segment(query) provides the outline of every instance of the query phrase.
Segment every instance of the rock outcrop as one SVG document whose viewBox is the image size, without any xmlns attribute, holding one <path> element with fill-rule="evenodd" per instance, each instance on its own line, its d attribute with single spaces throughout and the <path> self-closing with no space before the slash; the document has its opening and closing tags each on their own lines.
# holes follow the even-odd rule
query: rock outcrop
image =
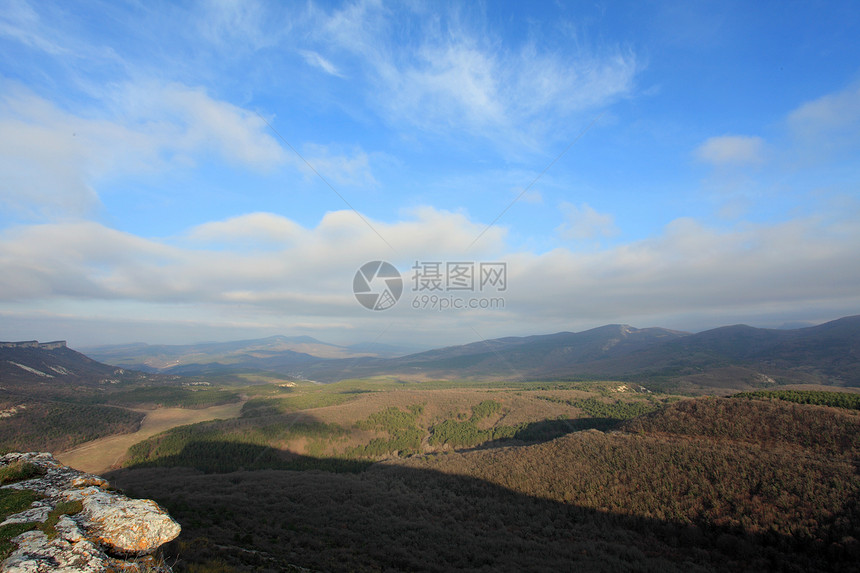
<svg viewBox="0 0 860 573">
<path fill-rule="evenodd" d="M 64 466 L 47 453 L 12 453 L 0 456 L 0 472 L 11 474 L 19 473 L 24 479 L 3 485 L 1 489 L 34 492 L 35 501 L 24 511 L 5 516 L 0 524 L 0 532 L 9 524 L 34 524 L 30 530 L 11 538 L 15 549 L 0 565 L 0 572 L 31 573 L 53 571 L 66 572 L 170 572 L 170 568 L 152 556 L 158 548 L 178 536 L 181 527 L 152 500 L 133 499 L 109 489 L 108 483 L 99 477 Z"/>
</svg>

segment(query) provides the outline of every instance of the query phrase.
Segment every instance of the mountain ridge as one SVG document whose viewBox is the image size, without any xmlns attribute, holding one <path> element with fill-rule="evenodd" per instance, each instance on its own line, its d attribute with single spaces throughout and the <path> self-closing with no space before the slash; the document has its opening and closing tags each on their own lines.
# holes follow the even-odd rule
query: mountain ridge
<svg viewBox="0 0 860 573">
<path fill-rule="evenodd" d="M 391 357 L 349 351 L 351 347 L 332 345 L 310 337 L 275 336 L 259 339 L 192 345 L 121 345 L 105 347 L 93 357 L 126 369 L 140 362 L 142 348 L 155 357 L 140 370 L 172 375 L 194 376 L 248 372 L 270 372 L 327 383 L 346 378 L 387 376 L 405 380 L 450 379 L 522 379 L 611 378 L 665 382 L 674 387 L 693 386 L 743 389 L 778 383 L 812 383 L 839 386 L 860 386 L 860 314 L 808 327 L 793 329 L 763 329 L 740 323 L 692 333 L 656 327 L 638 328 L 625 324 L 612 324 L 577 332 L 562 331 L 549 334 L 503 337 Z M 34 349 L 0 349 L 4 352 L 38 352 Z M 3 372 L 12 366 L 7 358 Z M 48 352 L 75 351 L 59 349 Z"/>
<path fill-rule="evenodd" d="M 261 370 L 276 368 L 290 368 L 307 363 L 310 359 L 355 358 L 365 356 L 388 357 L 406 353 L 394 346 L 374 343 L 360 343 L 344 346 L 324 342 L 309 336 L 295 336 L 276 335 L 262 338 L 222 342 L 209 342 L 175 345 L 138 343 L 84 347 L 80 350 L 100 362 L 151 373 L 159 372 L 183 375 L 190 373 L 204 374 L 220 368 L 224 370 L 234 370 L 238 368 L 253 368 Z"/>
<path fill-rule="evenodd" d="M 123 374 L 123 369 L 114 366 L 101 363 L 81 353 L 67 347 L 65 341 L 58 341 L 47 343 L 39 343 L 34 341 L 0 343 L 0 382 L 8 383 L 20 380 L 28 380 L 34 375 L 46 380 L 54 378 L 71 379 L 78 381 L 107 380 Z"/>
<path fill-rule="evenodd" d="M 640 329 L 625 325 L 608 325 L 576 333 L 564 332 L 523 337 L 508 337 L 443 348 L 383 361 L 371 360 L 311 364 L 305 376 L 327 382 L 337 375 L 357 377 L 387 374 L 417 379 L 438 377 L 547 379 L 609 377 L 644 379 L 671 379 L 673 385 L 691 384 L 716 388 L 739 377 L 744 379 L 735 386 L 740 389 L 783 382 L 812 383 L 841 386 L 860 386 L 860 316 L 849 316 L 812 327 L 789 330 L 763 329 L 745 325 L 730 325 L 693 334 L 656 327 Z M 704 380 L 705 373 L 715 379 Z"/>
</svg>

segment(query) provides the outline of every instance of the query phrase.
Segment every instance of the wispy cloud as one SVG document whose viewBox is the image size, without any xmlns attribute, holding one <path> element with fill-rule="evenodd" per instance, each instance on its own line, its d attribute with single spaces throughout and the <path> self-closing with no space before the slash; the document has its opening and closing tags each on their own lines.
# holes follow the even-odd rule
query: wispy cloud
<svg viewBox="0 0 860 573">
<path fill-rule="evenodd" d="M 803 133 L 815 133 L 849 131 L 859 138 L 857 128 L 858 123 L 860 123 L 860 86 L 853 85 L 847 89 L 833 94 L 829 94 L 804 104 L 790 114 L 788 120 L 791 127 Z"/>
<path fill-rule="evenodd" d="M 764 159 L 765 141 L 759 136 L 725 135 L 710 138 L 695 150 L 695 154 L 698 159 L 716 166 L 739 165 L 748 165 L 761 163 Z"/>
<path fill-rule="evenodd" d="M 267 169 L 285 162 L 288 157 L 267 131 L 264 122 L 256 115 L 231 104 L 211 98 L 205 91 L 176 84 L 162 85 L 157 83 L 127 84 L 113 93 L 106 102 L 118 114 L 101 118 L 85 117 L 65 111 L 20 86 L 5 81 L 4 95 L 0 97 L 0 129 L 5 134 L 0 140 L 0 175 L 6 183 L 0 188 L 0 202 L 20 214 L 41 215 L 83 215 L 100 202 L 93 185 L 105 176 L 159 172 L 177 161 L 187 164 L 200 154 L 214 153 L 229 163 L 256 169 Z"/>
<path fill-rule="evenodd" d="M 190 151 L 211 148 L 228 162 L 260 169 L 265 169 L 284 162 L 286 154 L 268 131 L 264 122 L 254 113 L 229 103 L 211 98 L 204 90 L 180 85 L 170 85 L 147 90 L 145 86 L 132 86 L 131 90 L 138 92 L 146 90 L 143 102 L 148 109 L 146 116 L 149 121 L 160 114 L 173 123 L 172 128 L 179 131 L 175 146 Z"/>
<path fill-rule="evenodd" d="M 798 152 L 792 160 L 800 164 L 806 164 L 826 162 L 839 157 L 846 157 L 860 149 L 860 84 L 856 83 L 844 90 L 823 96 L 800 106 L 788 116 L 787 123 L 790 131 L 794 137 Z"/>
<path fill-rule="evenodd" d="M 211 0 L 196 6 L 197 14 L 196 20 L 200 35 L 214 44 L 228 46 L 234 50 L 239 46 L 246 49 L 256 50 L 277 44 L 280 36 L 272 25 L 273 12 L 267 9 L 266 5 L 256 0 Z M 283 27 L 286 23 L 280 20 L 276 23 Z M 280 33 L 286 33 L 289 29 L 281 29 Z"/>
<path fill-rule="evenodd" d="M 692 151 L 695 159 L 714 168 L 702 181 L 702 190 L 709 193 L 711 199 L 720 205 L 717 211 L 721 217 L 736 220 L 755 211 L 772 218 L 779 206 L 786 203 L 793 206 L 794 212 L 785 211 L 778 216 L 789 219 L 801 211 L 817 210 L 817 199 L 829 194 L 851 192 L 850 180 L 858 173 L 854 156 L 860 148 L 860 88 L 853 84 L 847 88 L 803 103 L 786 113 L 783 118 L 768 127 L 766 138 L 759 135 L 726 135 L 710 137 Z"/>
<path fill-rule="evenodd" d="M 401 7 L 397 19 L 385 17 L 392 8 L 377 2 L 357 2 L 322 16 L 321 39 L 358 59 L 367 71 L 372 82 L 372 92 L 368 94 L 389 122 L 401 122 L 437 134 L 466 132 L 473 136 L 516 145 L 525 142 L 532 145 L 541 137 L 558 134 L 560 119 L 605 106 L 633 91 L 635 77 L 641 66 L 634 53 L 615 46 L 598 46 L 572 53 L 560 54 L 547 49 L 537 42 L 529 41 L 517 49 L 501 48 L 498 40 L 475 28 L 453 10 L 430 19 Z M 407 19 L 414 34 L 408 50 L 396 49 L 395 44 L 399 19 Z"/>
<path fill-rule="evenodd" d="M 300 54 L 308 65 L 318 68 L 330 75 L 343 78 L 344 76 L 335 65 L 318 53 L 311 50 L 299 50 Z"/>
<path fill-rule="evenodd" d="M 348 186 L 375 186 L 377 182 L 372 173 L 370 156 L 358 147 L 343 152 L 339 152 L 330 146 L 318 144 L 308 144 L 303 147 L 303 155 L 316 171 L 329 180 L 339 185 Z"/>
<path fill-rule="evenodd" d="M 592 239 L 603 237 L 610 237 L 616 235 L 619 231 L 615 225 L 613 215 L 598 212 L 586 203 L 578 206 L 565 202 L 560 205 L 560 209 L 564 215 L 566 221 L 556 229 L 562 238 L 579 240 Z"/>
<path fill-rule="evenodd" d="M 3 9 L 0 13 L 0 36 L 12 38 L 28 46 L 53 55 L 65 55 L 71 52 L 51 38 L 51 34 L 44 34 L 45 26 L 38 14 L 26 0 L 12 0 L 4 2 Z"/>
</svg>

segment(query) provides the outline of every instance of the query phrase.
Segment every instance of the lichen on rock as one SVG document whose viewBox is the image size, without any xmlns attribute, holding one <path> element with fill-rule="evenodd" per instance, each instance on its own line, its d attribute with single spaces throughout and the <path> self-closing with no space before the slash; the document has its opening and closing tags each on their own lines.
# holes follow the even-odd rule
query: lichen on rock
<svg viewBox="0 0 860 573">
<path fill-rule="evenodd" d="M 39 469 L 39 475 L 4 485 L 3 489 L 29 490 L 43 497 L 25 510 L 5 517 L 0 525 L 33 523 L 36 528 L 13 537 L 10 541 L 17 547 L 0 565 L 0 572 L 31 573 L 54 571 L 66 572 L 149 571 L 171 571 L 166 565 L 161 565 L 151 556 L 162 545 L 176 538 L 181 528 L 155 501 L 134 499 L 108 489 L 108 483 L 101 478 L 64 466 L 47 453 L 12 453 L 0 456 L 0 469 L 13 464 L 32 464 Z M 66 507 L 76 507 L 74 515 L 56 513 Z M 48 524 L 51 514 L 56 522 Z"/>
</svg>

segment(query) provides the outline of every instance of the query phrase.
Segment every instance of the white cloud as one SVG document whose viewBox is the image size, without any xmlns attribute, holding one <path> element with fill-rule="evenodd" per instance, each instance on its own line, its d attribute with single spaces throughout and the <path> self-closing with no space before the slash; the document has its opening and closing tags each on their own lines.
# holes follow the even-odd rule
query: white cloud
<svg viewBox="0 0 860 573">
<path fill-rule="evenodd" d="M 232 51 L 244 48 L 255 50 L 274 45 L 278 36 L 275 31 L 285 32 L 286 23 L 280 20 L 276 23 L 283 28 L 277 31 L 272 25 L 272 12 L 257 0 L 210 0 L 196 6 L 199 11 L 195 18 L 200 35 L 214 44 L 219 44 Z"/>
<path fill-rule="evenodd" d="M 838 234 L 833 234 L 834 222 L 813 218 L 770 225 L 741 225 L 729 231 L 717 231 L 688 218 L 673 221 L 659 237 L 586 254 L 559 249 L 540 256 L 516 255 L 509 260 L 511 290 L 506 307 L 540 331 L 551 331 L 550 324 L 581 323 L 595 325 L 621 321 L 641 326 L 644 319 L 655 325 L 668 325 L 683 317 L 688 327 L 725 324 L 726 316 L 741 317 L 747 322 L 763 315 L 776 316 L 814 309 L 824 305 L 844 315 L 855 313 L 860 300 L 856 287 L 860 278 L 860 230 L 841 229 Z"/>
<path fill-rule="evenodd" d="M 53 55 L 63 55 L 68 54 L 68 50 L 54 42 L 50 33 L 45 34 L 45 24 L 29 3 L 23 0 L 7 0 L 0 11 L 0 36 L 11 37 L 26 45 Z"/>
<path fill-rule="evenodd" d="M 448 44 L 440 46 L 425 46 L 420 52 L 419 63 L 394 70 L 387 78 L 392 97 L 387 106 L 400 118 L 408 118 L 426 127 L 447 128 L 453 124 L 465 122 L 467 127 L 479 127 L 507 122 L 505 106 L 500 100 L 497 64 L 493 57 L 469 45 Z M 441 121 L 442 125 L 433 125 Z"/>
<path fill-rule="evenodd" d="M 565 217 L 565 222 L 556 229 L 563 239 L 574 239 L 578 240 L 593 239 L 600 237 L 610 237 L 617 234 L 618 230 L 614 223 L 614 219 L 611 214 L 599 213 L 590 206 L 584 203 L 578 207 L 572 204 L 565 202 L 560 205 L 560 209 Z"/>
<path fill-rule="evenodd" d="M 59 308 L 135 310 L 128 318 L 143 317 L 169 324 L 241 324 L 284 329 L 293 324 L 350 324 L 359 332 L 386 327 L 398 337 L 412 339 L 419 329 L 432 344 L 475 339 L 475 329 L 487 337 L 618 322 L 664 324 L 681 316 L 719 321 L 719 316 L 792 313 L 798 308 L 833 308 L 849 314 L 860 302 L 855 286 L 860 283 L 860 228 L 849 224 L 859 213 L 843 213 L 839 219 L 812 218 L 770 225 L 741 225 L 729 230 L 716 230 L 691 219 L 677 219 L 658 237 L 597 251 L 578 252 L 560 248 L 546 253 L 508 252 L 503 231 L 492 229 L 486 239 L 488 251 L 466 255 L 463 248 L 484 226 L 462 214 L 422 208 L 398 222 L 369 221 L 398 251 L 392 253 L 354 212 L 338 211 L 326 214 L 316 227 L 306 228 L 274 214 L 254 213 L 196 227 L 188 235 L 198 242 L 184 247 L 122 233 L 94 223 L 58 223 L 17 228 L 0 234 L 0 313 L 29 311 L 35 315 L 66 300 Z M 479 313 L 436 313 L 416 311 L 410 307 L 410 269 L 415 261 L 461 261 L 465 259 L 508 262 L 508 286 L 505 310 Z M 351 282 L 356 269 L 365 261 L 389 259 L 403 271 L 408 289 L 401 304 L 383 315 L 364 311 L 352 297 Z M 246 250 L 247 239 L 272 242 L 277 248 Z"/>
<path fill-rule="evenodd" d="M 860 87 L 856 84 L 844 90 L 825 96 L 804 104 L 792 112 L 788 117 L 787 124 L 795 139 L 796 150 L 791 160 L 795 164 L 807 164 L 818 161 L 830 161 L 847 153 L 855 153 L 860 146 Z"/>
<path fill-rule="evenodd" d="M 459 43 L 426 46 L 421 52 L 421 61 L 403 64 L 385 77 L 390 96 L 386 101 L 388 111 L 395 117 L 416 123 L 424 129 L 435 130 L 465 129 L 476 135 L 487 137 L 512 137 L 514 145 L 524 138 L 528 140 L 557 131 L 560 118 L 608 104 L 631 90 L 636 64 L 632 57 L 615 56 L 603 59 L 585 55 L 564 59 L 529 48 L 514 54 L 499 54 L 493 46 L 479 47 L 476 41 L 470 39 Z M 550 116 L 554 118 L 551 123 L 545 119 Z"/>
<path fill-rule="evenodd" d="M 787 206 L 809 212 L 817 210 L 817 203 L 826 194 L 845 192 L 850 195 L 856 178 L 856 155 L 860 147 L 860 88 L 855 84 L 845 89 L 802 104 L 785 116 L 770 132 L 767 139 L 751 135 L 726 135 L 709 138 L 693 151 L 694 158 L 715 168 L 702 181 L 701 189 L 717 207 L 716 214 L 723 218 L 738 219 L 748 212 L 771 215 L 781 209 L 785 216 L 790 216 Z"/>
<path fill-rule="evenodd" d="M 760 164 L 764 159 L 765 142 L 761 137 L 753 136 L 727 135 L 708 138 L 695 152 L 698 159 L 716 166 L 739 165 Z"/>
<path fill-rule="evenodd" d="M 543 204 L 543 196 L 541 192 L 537 190 L 530 190 L 523 192 L 519 191 L 516 196 L 519 202 L 527 203 L 532 204 Z"/>
<path fill-rule="evenodd" d="M 272 135 L 263 119 L 256 114 L 227 102 L 211 98 L 203 89 L 190 87 L 179 84 L 137 83 L 127 84 L 113 95 L 121 113 L 130 120 L 131 128 L 153 139 L 153 146 L 158 148 L 159 153 L 183 153 L 191 155 L 204 151 L 213 151 L 230 163 L 258 169 L 267 169 L 283 163 L 287 156 Z"/>
<path fill-rule="evenodd" d="M 304 230 L 300 225 L 285 217 L 270 213 L 258 212 L 238 216 L 222 221 L 209 222 L 195 227 L 189 230 L 187 236 L 192 242 L 225 245 L 242 245 L 246 243 L 255 247 L 276 246 L 286 248 L 302 237 Z"/>
<path fill-rule="evenodd" d="M 397 14 L 379 2 L 356 2 L 330 14 L 318 14 L 321 23 L 318 41 L 355 57 L 368 72 L 372 87 L 368 95 L 388 122 L 409 124 L 436 133 L 467 133 L 492 140 L 499 145 L 531 144 L 547 134 L 559 135 L 561 119 L 607 105 L 631 92 L 639 64 L 634 53 L 613 47 L 562 54 L 552 52 L 535 43 L 528 43 L 519 48 L 505 49 L 478 24 L 471 24 L 456 11 L 432 15 L 413 13 L 403 5 Z M 400 29 L 402 19 L 411 21 L 409 41 L 406 48 L 394 48 L 394 40 L 403 41 Z"/>
<path fill-rule="evenodd" d="M 120 127 L 106 122 L 77 118 L 58 109 L 49 103 L 18 87 L 7 83 L 4 96 L 0 96 L 0 130 L 4 135 L 0 140 L 0 200 L 6 210 L 28 216 L 84 214 L 100 202 L 92 186 L 92 173 L 115 153 L 119 140 L 124 140 L 127 148 L 134 148 L 138 142 Z M 113 148 L 106 144 L 105 140 L 113 140 Z"/>
<path fill-rule="evenodd" d="M 96 223 L 54 223 L 13 228 L 0 235 L 0 264 L 5 271 L 0 281 L 0 292 L 5 301 L 66 297 L 111 300 L 123 299 L 154 302 L 242 303 L 281 306 L 295 313 L 338 313 L 352 297 L 348 289 L 353 272 L 366 261 L 383 258 L 410 266 L 416 256 L 434 259 L 461 252 L 482 228 L 462 215 L 424 208 L 414 211 L 409 219 L 392 223 L 372 221 L 348 210 L 327 213 L 315 228 L 307 229 L 284 217 L 267 213 L 254 213 L 196 226 L 183 238 L 190 246 L 182 247 L 113 230 Z M 489 242 L 498 244 L 504 232 L 494 229 L 486 233 Z M 396 249 L 393 253 L 367 223 L 366 219 Z"/>
<path fill-rule="evenodd" d="M 343 74 L 338 69 L 335 65 L 318 53 L 311 50 L 299 50 L 300 54 L 308 65 L 318 68 L 330 75 L 343 78 Z"/>
<path fill-rule="evenodd" d="M 100 204 L 95 185 L 101 178 L 156 172 L 169 168 L 173 162 L 189 163 L 202 154 L 214 153 L 228 163 L 260 170 L 268 169 L 283 163 L 290 158 L 267 131 L 265 123 L 256 115 L 231 104 L 211 98 L 204 91 L 174 84 L 164 86 L 156 83 L 129 84 L 112 94 L 108 107 L 115 113 L 101 118 L 67 112 L 20 86 L 5 81 L 0 99 L 0 131 L 5 135 L 0 140 L 0 202 L 6 209 L 27 217 L 83 216 Z"/>
<path fill-rule="evenodd" d="M 339 153 L 328 146 L 317 144 L 306 144 L 303 148 L 303 156 L 316 172 L 330 182 L 342 185 L 375 186 L 377 182 L 373 175 L 368 154 L 359 148 L 350 149 L 350 153 Z"/>
<path fill-rule="evenodd" d="M 790 126 L 799 131 L 809 133 L 816 133 L 849 130 L 857 135 L 857 125 L 860 121 L 860 87 L 855 85 L 843 91 L 833 94 L 829 94 L 801 106 L 790 114 L 788 119 Z"/>
</svg>

